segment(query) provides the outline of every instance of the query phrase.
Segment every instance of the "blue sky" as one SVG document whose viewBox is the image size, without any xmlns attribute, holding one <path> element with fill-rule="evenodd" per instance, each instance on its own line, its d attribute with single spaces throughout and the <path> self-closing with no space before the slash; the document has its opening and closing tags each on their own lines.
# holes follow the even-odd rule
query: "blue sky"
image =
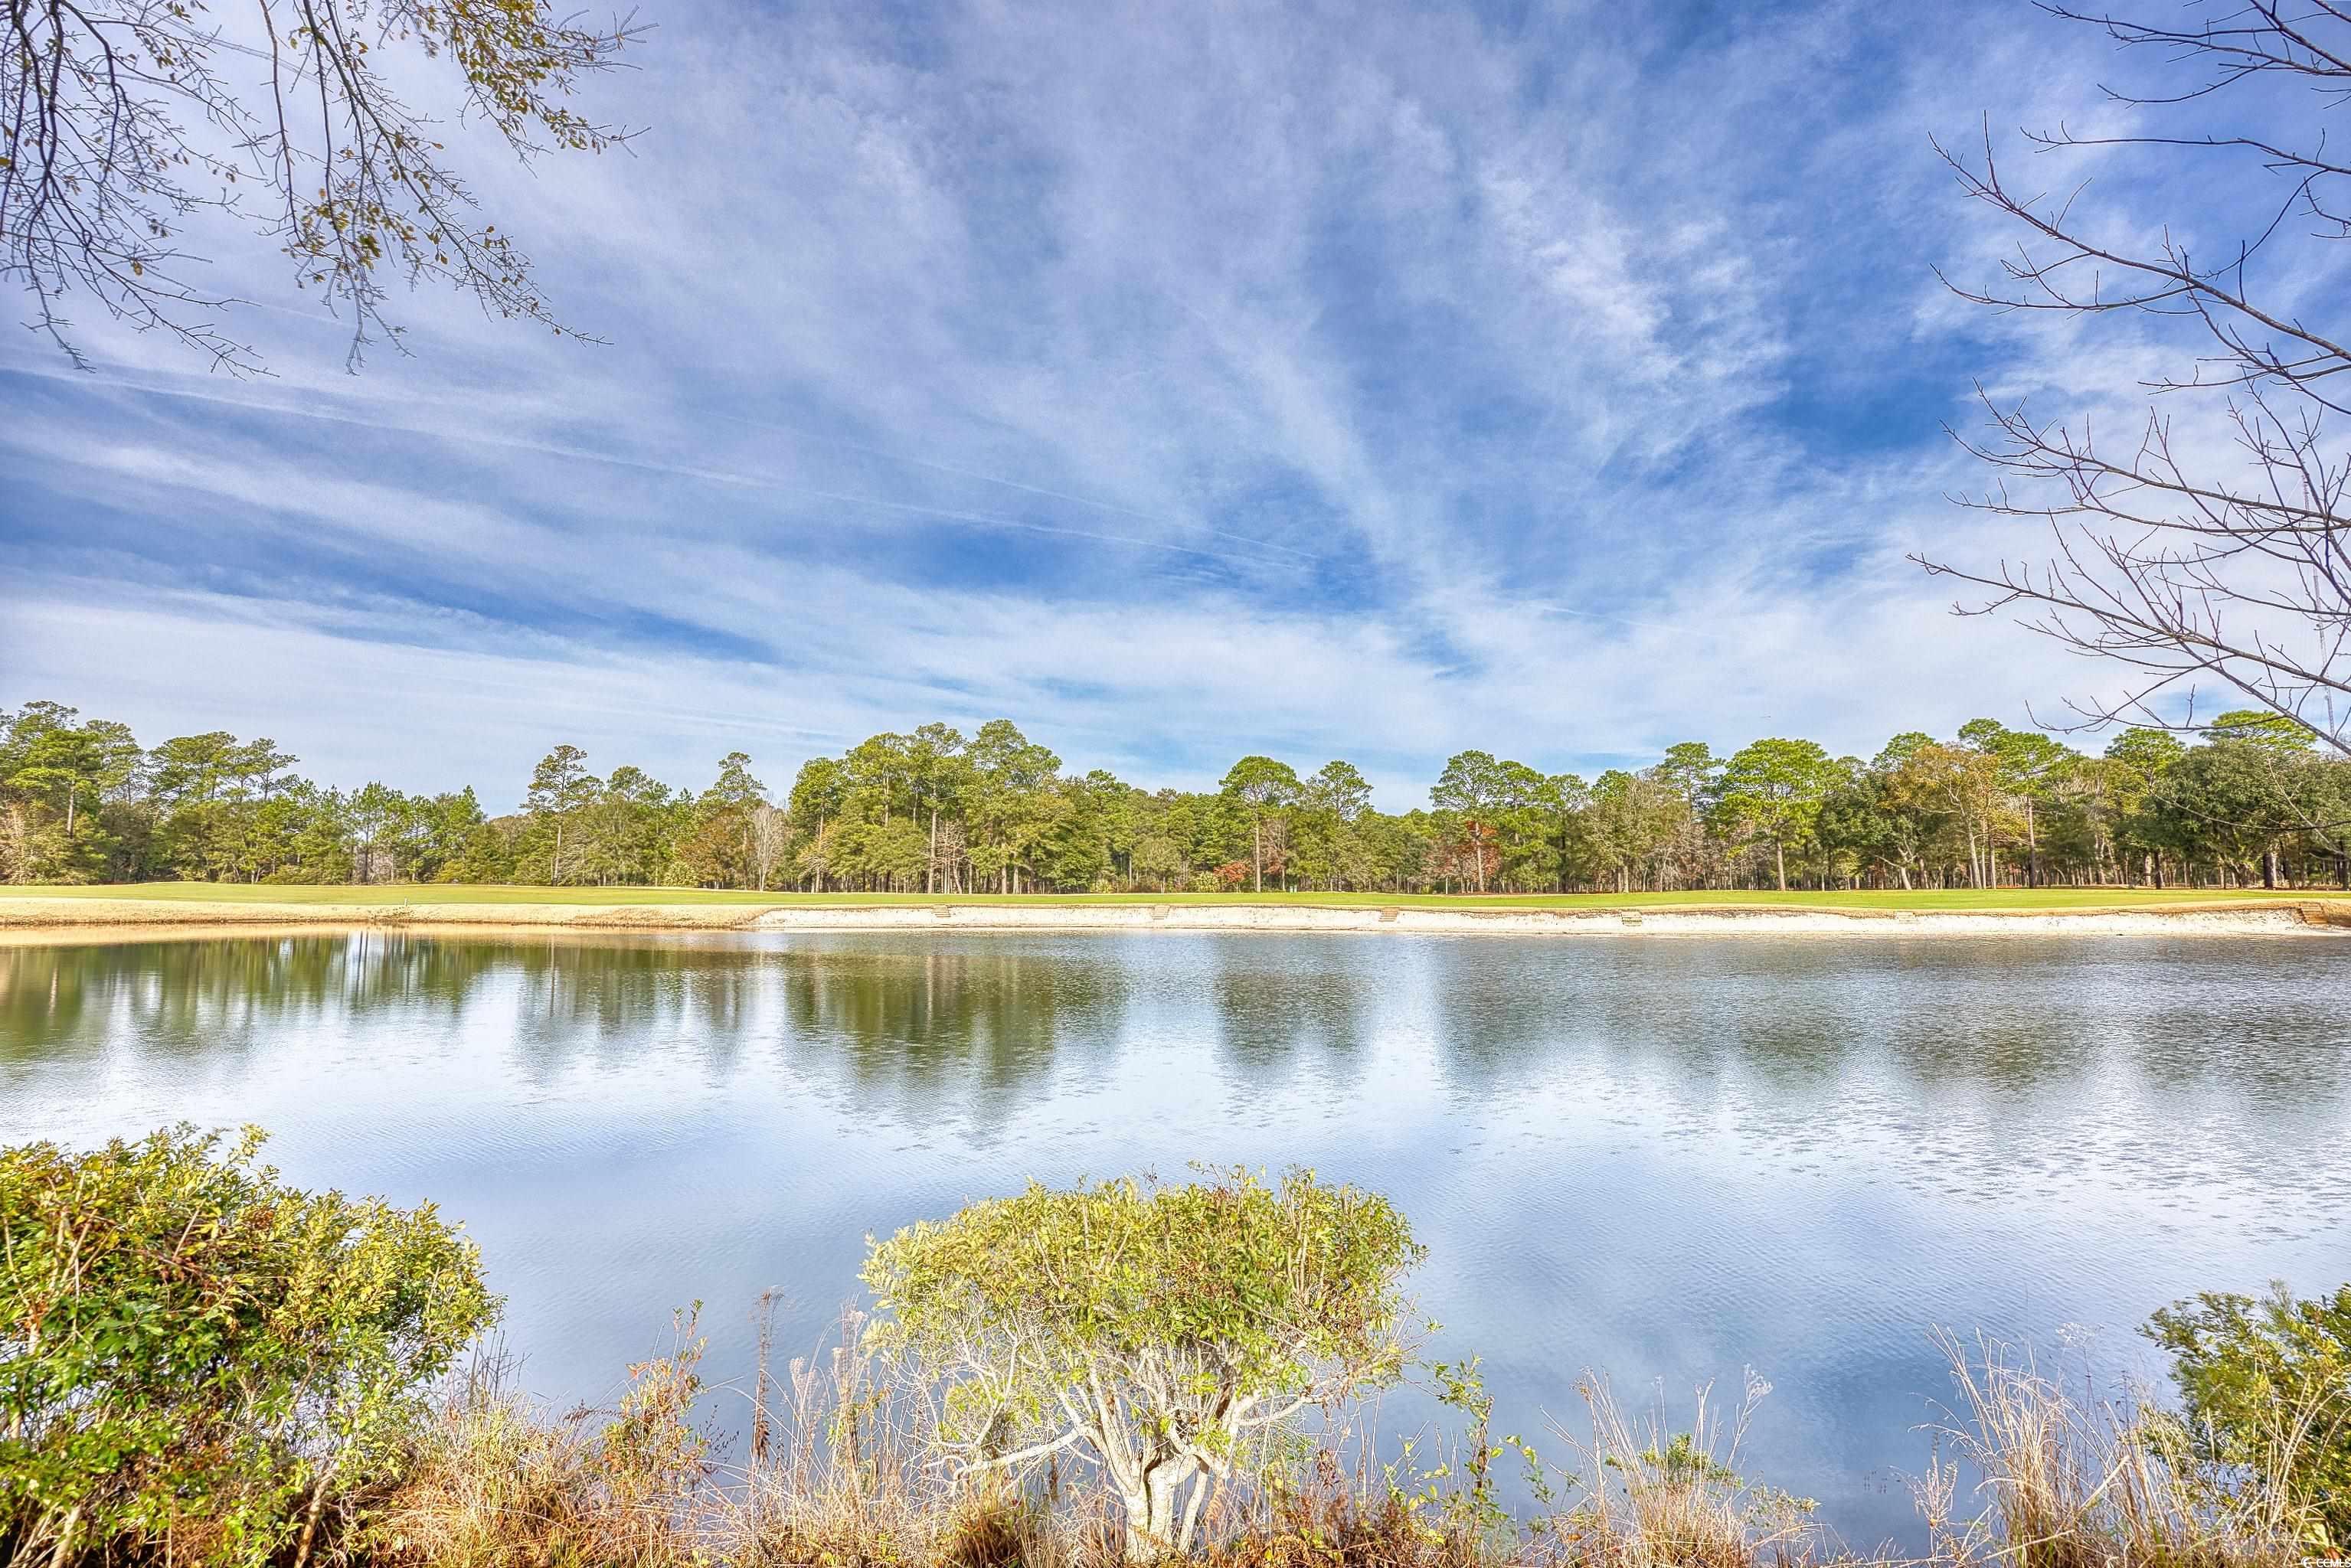
<svg viewBox="0 0 2351 1568">
<path fill-rule="evenodd" d="M 211 375 L 162 342 L 86 323 L 96 374 L 78 374 L 29 332 L 0 337 L 0 704 L 48 695 L 163 736 L 214 727 L 274 735 L 327 782 L 478 787 L 504 807 L 557 740 L 698 787 L 737 747 L 779 787 L 802 759 L 880 729 L 1010 716 L 1079 768 L 1105 765 L 1146 783 L 1211 781 L 1240 752 L 1356 759 L 1400 810 L 1456 749 L 1479 746 L 1554 770 L 1646 762 L 1671 742 L 1800 733 L 1865 756 L 1894 730 L 2059 709 L 2109 678 L 2007 624 L 1949 617 L 1949 594 L 1902 559 L 1918 547 L 1976 560 L 2032 545 L 1945 499 L 1980 480 L 1939 429 L 1968 421 L 1973 379 L 2073 408 L 2127 389 L 2137 338 L 1984 315 L 1944 295 L 1929 267 L 1984 277 L 2006 239 L 1962 201 L 1928 142 L 2026 126 L 2126 124 L 2095 86 L 2128 72 L 2103 39 L 2007 0 L 1964 5 L 778 5 L 655 0 L 635 70 L 591 84 L 597 110 L 646 128 L 629 153 L 516 171 L 457 136 L 495 221 L 523 235 L 561 312 L 601 347 L 491 322 L 435 294 L 400 301 L 412 350 L 342 373 L 342 336 L 243 242 L 222 239 L 221 266 L 261 301 L 236 323 L 268 353 L 273 380 Z M 2136 197 L 2220 233 L 2230 217 L 2085 153 L 2050 172 L 2126 220 Z"/>
</svg>

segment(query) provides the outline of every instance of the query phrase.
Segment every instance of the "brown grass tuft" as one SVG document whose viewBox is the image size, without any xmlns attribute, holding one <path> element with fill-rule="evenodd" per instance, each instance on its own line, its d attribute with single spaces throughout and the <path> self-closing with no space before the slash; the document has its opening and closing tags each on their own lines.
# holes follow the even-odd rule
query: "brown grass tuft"
<svg viewBox="0 0 2351 1568">
<path fill-rule="evenodd" d="M 505 1363 L 483 1362 L 417 1435 L 407 1476 L 344 1543 L 345 1560 L 405 1568 L 1119 1568 L 1123 1533 L 1113 1505 L 1072 1466 L 1028 1487 L 958 1482 L 929 1459 L 926 1397 L 869 1359 L 852 1315 L 834 1353 L 758 1376 L 746 1467 L 720 1474 L 691 1417 L 701 1387 L 690 1318 L 673 1353 L 641 1364 L 616 1411 L 555 1417 L 512 1391 Z M 1733 1406 L 1700 1389 L 1685 1427 L 1661 1405 L 1630 1415 L 1600 1379 L 1583 1380 L 1584 1430 L 1552 1429 L 1574 1454 L 1554 1511 L 1523 1527 L 1498 1514 L 1468 1448 L 1440 1450 L 1434 1471 L 1389 1470 L 1366 1446 L 1351 1469 L 1331 1445 L 1304 1450 L 1259 1487 L 1219 1492 L 1194 1563 L 1222 1568 L 1925 1568 L 1842 1551 L 1812 1521 L 1810 1503 L 1746 1479 L 1740 1469 L 1749 1426 L 1768 1386 L 1750 1375 Z M 1937 1458 L 1915 1485 L 1935 1568 L 2289 1568 L 2309 1521 L 2262 1474 L 2220 1470 L 2196 1458 L 2177 1418 L 2145 1400 L 2080 1394 L 1998 1345 L 1966 1347 L 1945 1336 L 1959 1395 L 1937 1432 Z"/>
<path fill-rule="evenodd" d="M 2133 1393 L 2116 1397 L 2074 1393 L 2040 1371 L 2031 1355 L 1986 1340 L 1970 1349 L 1946 1333 L 1938 1336 L 1951 1361 L 1960 1400 L 1938 1436 L 1955 1458 L 1932 1464 L 1916 1490 L 1932 1535 L 1933 1560 L 1965 1568 L 2281 1568 L 2300 1560 L 2301 1510 L 2263 1473 L 2230 1473 L 2194 1458 L 2179 1419 Z M 1970 1518 L 1956 1518 L 1963 1469 L 1975 1471 L 1983 1507 Z"/>
<path fill-rule="evenodd" d="M 577 1411 L 559 1418 L 513 1387 L 513 1362 L 499 1354 L 484 1355 L 415 1433 L 402 1481 L 371 1509 L 348 1556 L 407 1568 L 586 1568 L 607 1563 L 649 1568 L 705 1560 L 712 1491 L 704 1436 L 691 1423 L 701 1344 L 684 1316 L 676 1350 L 631 1368 L 632 1382 L 614 1412 Z"/>
<path fill-rule="evenodd" d="M 1577 1387 L 1586 1409 L 1586 1432 L 1579 1436 L 1553 1424 L 1553 1430 L 1577 1457 L 1581 1495 L 1563 1511 L 1545 1522 L 1544 1534 L 1555 1559 L 1598 1568 L 1750 1568 L 1758 1563 L 1812 1563 L 1826 1553 L 1823 1535 L 1809 1517 L 1814 1503 L 1751 1481 L 1740 1473 L 1741 1452 L 1753 1415 L 1771 1385 L 1750 1371 L 1738 1404 L 1725 1411 L 1707 1386 L 1696 1392 L 1689 1427 L 1677 1428 L 1660 1402 L 1636 1419 L 1628 1416 L 1605 1383 L 1588 1375 Z"/>
</svg>

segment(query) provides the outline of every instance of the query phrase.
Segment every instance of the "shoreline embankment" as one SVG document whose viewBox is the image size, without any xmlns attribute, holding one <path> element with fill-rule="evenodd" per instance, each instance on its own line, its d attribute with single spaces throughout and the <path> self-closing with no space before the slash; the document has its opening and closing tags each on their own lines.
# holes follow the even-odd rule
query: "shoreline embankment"
<svg viewBox="0 0 2351 1568">
<path fill-rule="evenodd" d="M 1833 937 L 2232 936 L 2283 937 L 2351 936 L 2351 900 L 2314 897 L 2133 906 L 2000 910 L 1902 909 L 1720 905 L 1444 908 L 1413 904 L 862 904 L 480 903 L 340 904 L 18 896 L 0 900 L 0 945 L 147 940 L 164 936 L 251 936 L 394 929 L 420 934 L 855 933 L 965 931 L 980 933 L 1220 932 L 1625 936 L 1817 936 Z"/>
</svg>

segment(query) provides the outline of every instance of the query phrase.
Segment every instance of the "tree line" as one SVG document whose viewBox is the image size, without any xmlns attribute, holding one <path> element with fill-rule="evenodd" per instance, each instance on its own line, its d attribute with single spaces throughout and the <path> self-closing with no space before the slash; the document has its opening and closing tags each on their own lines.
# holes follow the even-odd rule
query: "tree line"
<svg viewBox="0 0 2351 1568">
<path fill-rule="evenodd" d="M 143 747 L 126 725 L 44 700 L 0 714 L 0 875 L 11 882 L 479 883 L 914 893 L 1374 891 L 1470 894 L 2136 884 L 2210 887 L 2351 884 L 2351 766 L 2293 720 L 2252 711 L 2225 714 L 2190 739 L 2151 727 L 2123 730 L 2095 756 L 2043 733 L 1978 718 L 1947 739 L 1906 732 L 1868 758 L 1834 756 L 1813 740 L 1767 737 L 1719 757 L 1703 741 L 1672 745 L 1654 765 L 1582 779 L 1471 749 L 1449 758 L 1422 807 L 1383 812 L 1359 768 L 1335 759 L 1310 772 L 1265 755 L 1240 758 L 1213 790 L 1144 789 L 1100 768 L 1079 775 L 1006 719 L 964 733 L 936 722 L 807 761 L 780 797 L 734 751 L 702 789 L 670 786 L 629 764 L 598 775 L 580 747 L 559 744 L 536 766 L 518 812 L 492 817 L 473 789 L 413 795 L 381 782 L 339 790 L 303 778 L 276 741 L 212 731 Z"/>
</svg>

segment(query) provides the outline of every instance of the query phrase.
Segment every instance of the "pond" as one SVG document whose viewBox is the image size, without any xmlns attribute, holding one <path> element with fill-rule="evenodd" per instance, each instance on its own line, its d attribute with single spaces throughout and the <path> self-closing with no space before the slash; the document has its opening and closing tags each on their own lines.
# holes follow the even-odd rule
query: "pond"
<svg viewBox="0 0 2351 1568">
<path fill-rule="evenodd" d="M 268 1128 L 272 1160 L 298 1182 L 438 1203 L 481 1241 L 530 1386 L 559 1400 L 609 1398 L 626 1363 L 666 1344 L 672 1309 L 701 1301 L 717 1377 L 746 1374 L 759 1293 L 781 1291 L 783 1352 L 817 1350 L 854 1296 L 864 1238 L 1024 1184 L 1211 1165 L 1303 1166 L 1390 1195 L 1429 1250 L 1412 1284 L 1439 1357 L 1482 1354 L 1499 1427 L 1542 1441 L 1546 1415 L 1569 1419 L 1586 1368 L 1635 1403 L 1768 1378 L 1745 1464 L 1761 1479 L 1821 1500 L 1821 1516 L 1856 1546 L 1920 1539 L 1901 1477 L 1922 1470 L 1949 1374 L 1931 1331 L 1996 1336 L 2108 1379 L 2160 1371 L 2134 1331 L 2151 1310 L 2197 1291 L 2331 1287 L 2351 1277 L 2351 941 L 2277 937 L 1559 937 L 1218 934 L 431 937 L 376 933 L 0 948 L 0 1138 L 88 1143 L 176 1121 Z M 1409 1396 L 1385 1418 L 1418 1423 Z"/>
</svg>

